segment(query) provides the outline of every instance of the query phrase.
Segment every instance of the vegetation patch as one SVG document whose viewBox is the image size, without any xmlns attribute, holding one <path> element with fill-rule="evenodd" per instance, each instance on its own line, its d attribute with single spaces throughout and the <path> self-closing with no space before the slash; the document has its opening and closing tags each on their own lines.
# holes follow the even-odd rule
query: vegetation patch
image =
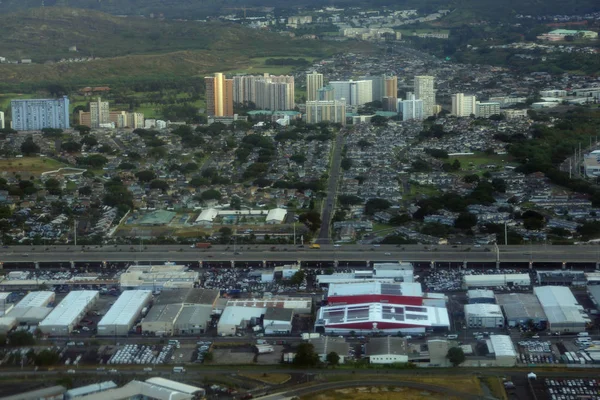
<svg viewBox="0 0 600 400">
<path fill-rule="evenodd" d="M 7 172 L 28 172 L 34 174 L 55 170 L 66 166 L 66 165 L 50 158 L 30 157 L 24 157 L 20 158 L 16 158 L 0 159 L 0 171 Z"/>
<path fill-rule="evenodd" d="M 290 380 L 291 378 L 290 374 L 276 373 L 269 373 L 257 374 L 247 373 L 243 373 L 238 375 L 240 376 L 259 381 L 268 384 L 275 385 L 279 385 L 284 383 Z"/>
<path fill-rule="evenodd" d="M 444 394 L 417 389 L 398 387 L 372 387 L 367 386 L 363 387 L 339 389 L 316 394 L 313 394 L 300 397 L 301 400 L 426 400 L 459 399 L 455 397 L 450 397 Z"/>
</svg>

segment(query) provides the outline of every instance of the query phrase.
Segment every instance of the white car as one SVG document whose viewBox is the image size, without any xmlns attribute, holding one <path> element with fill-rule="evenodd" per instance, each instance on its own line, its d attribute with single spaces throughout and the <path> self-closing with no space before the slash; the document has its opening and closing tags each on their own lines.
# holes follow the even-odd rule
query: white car
<svg viewBox="0 0 600 400">
<path fill-rule="evenodd" d="M 334 244 L 334 247 L 341 247 L 341 245 L 339 244 Z"/>
</svg>

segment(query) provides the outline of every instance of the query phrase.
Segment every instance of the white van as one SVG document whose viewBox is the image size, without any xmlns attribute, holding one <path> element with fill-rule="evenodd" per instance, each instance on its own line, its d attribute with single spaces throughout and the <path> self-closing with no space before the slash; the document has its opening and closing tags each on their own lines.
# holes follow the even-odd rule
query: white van
<svg viewBox="0 0 600 400">
<path fill-rule="evenodd" d="M 446 337 L 451 340 L 458 339 L 458 335 L 456 334 L 450 334 Z"/>
<path fill-rule="evenodd" d="M 587 337 L 580 337 L 575 340 L 579 343 L 591 343 L 591 338 Z"/>
<path fill-rule="evenodd" d="M 186 371 L 184 367 L 173 367 L 173 373 L 185 373 Z"/>
<path fill-rule="evenodd" d="M 579 337 L 589 337 L 589 333 L 587 332 L 580 332 L 576 335 Z"/>
</svg>

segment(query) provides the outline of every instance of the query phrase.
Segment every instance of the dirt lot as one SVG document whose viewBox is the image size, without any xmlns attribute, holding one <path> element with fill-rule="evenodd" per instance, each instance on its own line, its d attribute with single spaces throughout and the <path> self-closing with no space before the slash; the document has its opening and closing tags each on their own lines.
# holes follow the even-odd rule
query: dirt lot
<svg viewBox="0 0 600 400">
<path fill-rule="evenodd" d="M 211 364 L 221 365 L 244 364 L 252 364 L 254 361 L 255 354 L 250 348 L 246 349 L 240 349 L 234 348 L 230 349 L 213 349 L 213 360 Z"/>
<path fill-rule="evenodd" d="M 281 360 L 281 355 L 283 350 L 283 346 L 278 345 L 274 345 L 273 347 L 275 351 L 271 353 L 267 353 L 258 355 L 257 359 L 257 363 L 260 364 L 278 364 Z"/>
</svg>

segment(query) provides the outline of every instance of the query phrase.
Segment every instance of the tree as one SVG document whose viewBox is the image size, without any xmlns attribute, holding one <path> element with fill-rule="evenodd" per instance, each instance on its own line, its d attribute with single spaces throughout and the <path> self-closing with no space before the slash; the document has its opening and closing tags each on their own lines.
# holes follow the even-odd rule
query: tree
<svg viewBox="0 0 600 400">
<path fill-rule="evenodd" d="M 353 163 L 352 159 L 348 158 L 343 158 L 341 162 L 341 168 L 346 171 L 350 169 L 352 167 Z"/>
<path fill-rule="evenodd" d="M 306 277 L 304 270 L 300 269 L 290 278 L 290 284 L 297 286 L 301 286 L 304 281 Z"/>
<path fill-rule="evenodd" d="M 365 205 L 365 214 L 370 215 L 372 215 L 379 211 L 383 211 L 389 209 L 391 205 L 391 203 L 387 200 L 378 198 L 374 198 L 368 200 Z"/>
<path fill-rule="evenodd" d="M 49 178 L 45 183 L 45 187 L 51 195 L 60 195 L 61 193 L 61 182 L 58 180 L 54 178 Z"/>
<path fill-rule="evenodd" d="M 496 192 L 505 193 L 506 191 L 506 183 L 504 179 L 500 178 L 494 178 L 491 183 L 493 187 Z"/>
<path fill-rule="evenodd" d="M 250 165 L 243 174 L 243 178 L 246 179 L 254 179 L 259 177 L 265 174 L 268 170 L 268 164 L 259 162 L 257 162 Z"/>
<path fill-rule="evenodd" d="M 460 347 L 453 347 L 449 349 L 446 357 L 454 367 L 456 367 L 464 362 L 466 359 L 463 349 Z"/>
<path fill-rule="evenodd" d="M 219 233 L 224 237 L 229 237 L 231 236 L 233 232 L 231 228 L 227 227 L 223 227 L 219 229 Z"/>
<path fill-rule="evenodd" d="M 81 149 L 81 144 L 76 142 L 72 140 L 69 140 L 69 141 L 62 143 L 60 147 L 63 151 L 70 153 L 75 153 L 80 151 Z"/>
<path fill-rule="evenodd" d="M 388 118 L 378 115 L 376 115 L 372 117 L 370 121 L 372 125 L 377 126 L 386 126 L 388 121 Z"/>
<path fill-rule="evenodd" d="M 32 346 L 36 343 L 34 336 L 30 332 L 22 331 L 16 331 L 8 336 L 8 345 L 13 347 Z"/>
<path fill-rule="evenodd" d="M 44 349 L 34 356 L 34 362 L 36 366 L 49 366 L 57 364 L 60 360 L 60 354 L 53 350 Z"/>
<path fill-rule="evenodd" d="M 130 162 L 123 162 L 119 164 L 117 168 L 123 170 L 131 170 L 136 169 L 136 165 Z"/>
<path fill-rule="evenodd" d="M 392 217 L 388 222 L 392 225 L 398 226 L 403 225 L 411 221 L 412 219 L 410 215 L 406 214 L 402 214 Z"/>
<path fill-rule="evenodd" d="M 307 159 L 305 155 L 303 154 L 295 154 L 290 157 L 290 160 L 296 162 L 297 164 L 301 164 L 301 165 L 305 163 Z"/>
<path fill-rule="evenodd" d="M 75 125 L 73 129 L 77 131 L 82 135 L 85 135 L 90 133 L 91 129 L 90 127 L 83 125 Z"/>
<path fill-rule="evenodd" d="M 165 192 L 169 189 L 169 185 L 166 181 L 157 179 L 155 179 L 151 181 L 149 186 L 151 190 L 152 189 L 159 189 L 164 192 Z"/>
<path fill-rule="evenodd" d="M 476 174 L 469 174 L 471 175 L 466 175 L 463 177 L 463 181 L 466 183 L 478 183 L 480 180 L 479 176 Z"/>
<path fill-rule="evenodd" d="M 299 222 L 303 223 L 311 232 L 315 232 L 319 230 L 322 222 L 321 218 L 319 213 L 315 211 L 310 211 L 306 213 L 300 214 L 299 218 Z"/>
<path fill-rule="evenodd" d="M 467 230 L 477 225 L 477 216 L 468 212 L 463 212 L 459 214 L 459 216 L 455 219 L 454 224 L 454 226 L 459 229 Z"/>
<path fill-rule="evenodd" d="M 311 343 L 302 343 L 297 346 L 296 352 L 296 356 L 294 358 L 293 364 L 300 367 L 315 367 L 319 362 L 319 355 L 315 352 L 314 347 Z"/>
<path fill-rule="evenodd" d="M 210 189 L 201 193 L 201 199 L 206 201 L 207 200 L 220 200 L 221 198 L 221 192 L 215 189 Z"/>
<path fill-rule="evenodd" d="M 86 136 L 82 138 L 80 142 L 81 144 L 89 147 L 92 147 L 98 144 L 98 142 L 97 138 L 93 135 L 86 135 Z"/>
<path fill-rule="evenodd" d="M 100 168 L 107 164 L 109 160 L 105 157 L 99 154 L 93 154 L 85 157 L 81 157 L 77 159 L 78 164 L 86 166 L 89 166 L 93 168 Z"/>
<path fill-rule="evenodd" d="M 232 197 L 230 203 L 230 207 L 235 210 L 240 210 L 241 208 L 241 200 L 239 197 L 235 196 L 236 197 Z"/>
<path fill-rule="evenodd" d="M 424 152 L 435 158 L 445 159 L 449 158 L 448 152 L 446 150 L 440 149 L 430 148 L 426 148 Z"/>
<path fill-rule="evenodd" d="M 328 364 L 334 367 L 338 365 L 339 365 L 340 357 L 337 353 L 332 351 L 333 352 L 328 353 L 326 357 L 326 360 Z"/>
<path fill-rule="evenodd" d="M 78 189 L 78 193 L 83 196 L 88 196 L 92 194 L 92 188 L 89 186 L 83 186 L 85 187 L 81 187 Z"/>
<path fill-rule="evenodd" d="M 339 195 L 338 198 L 339 203 L 343 206 L 357 205 L 363 203 L 363 201 L 360 197 L 352 195 Z"/>
<path fill-rule="evenodd" d="M 21 149 L 22 154 L 26 156 L 31 156 L 39 153 L 40 151 L 40 147 L 34 142 L 32 137 L 30 136 L 25 139 L 25 140 L 22 144 L 20 149 Z"/>
<path fill-rule="evenodd" d="M 142 170 L 144 171 L 140 171 L 135 174 L 136 178 L 141 182 L 149 182 L 155 179 L 156 178 L 156 174 L 152 171 L 148 170 Z"/>
</svg>

